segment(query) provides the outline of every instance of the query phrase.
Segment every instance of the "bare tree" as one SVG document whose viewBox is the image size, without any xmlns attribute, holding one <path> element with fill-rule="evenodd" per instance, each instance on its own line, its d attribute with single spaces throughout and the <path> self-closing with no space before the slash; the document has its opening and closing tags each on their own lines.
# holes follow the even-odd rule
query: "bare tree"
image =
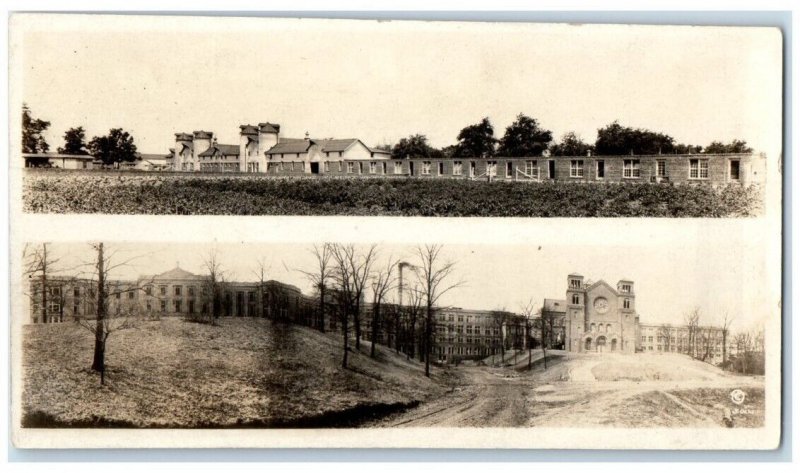
<svg viewBox="0 0 800 473">
<path fill-rule="evenodd" d="M 750 372 L 750 361 L 753 343 L 753 340 L 751 334 L 747 332 L 740 332 L 734 338 L 734 344 L 735 342 L 737 352 L 736 357 L 737 364 L 739 365 L 739 372 L 743 374 Z"/>
<path fill-rule="evenodd" d="M 728 338 L 731 325 L 734 319 L 728 316 L 730 315 L 726 312 L 723 319 L 722 330 L 722 352 L 723 356 L 722 365 L 723 369 L 727 369 L 728 353 Z"/>
<path fill-rule="evenodd" d="M 499 346 L 501 351 L 500 366 L 503 366 L 505 362 L 505 350 L 506 346 L 505 329 L 512 315 L 503 308 L 491 311 L 491 318 L 495 333 L 499 332 L 500 336 Z M 494 340 L 498 340 L 495 337 Z"/>
<path fill-rule="evenodd" d="M 667 324 L 662 324 L 658 330 L 657 335 L 662 342 L 664 352 L 670 352 L 670 339 L 672 332 L 672 328 Z"/>
<path fill-rule="evenodd" d="M 336 297 L 336 314 L 339 320 L 342 332 L 343 342 L 343 350 L 342 367 L 347 368 L 349 344 L 349 324 L 351 311 L 353 310 L 353 277 L 350 264 L 348 262 L 349 254 L 355 252 L 354 248 L 337 244 L 330 245 L 331 252 L 331 256 L 334 262 L 332 278 L 336 286 L 335 299 Z"/>
<path fill-rule="evenodd" d="M 47 323 L 50 321 L 48 317 L 48 298 L 49 294 L 48 279 L 51 274 L 55 269 L 55 265 L 60 262 L 60 258 L 53 258 L 48 248 L 49 243 L 42 243 L 39 245 L 32 245 L 26 244 L 23 251 L 23 258 L 25 265 L 23 272 L 29 279 L 37 278 L 39 282 L 39 288 L 33 290 L 30 295 L 33 305 L 40 303 L 41 319 L 42 323 Z"/>
<path fill-rule="evenodd" d="M 333 250 L 331 243 L 325 243 L 320 246 L 314 245 L 312 252 L 316 259 L 317 263 L 317 267 L 314 272 L 306 271 L 301 271 L 311 283 L 316 290 L 319 298 L 318 315 L 318 319 L 315 327 L 323 333 L 325 329 L 326 295 L 327 287 L 333 275 L 333 264 L 332 260 Z"/>
<path fill-rule="evenodd" d="M 259 292 L 259 298 L 261 306 L 260 308 L 261 316 L 265 316 L 264 311 L 265 287 L 267 282 L 268 274 L 270 270 L 270 265 L 267 264 L 266 260 L 263 256 L 256 261 L 256 268 L 253 272 L 254 276 L 258 279 L 259 285 L 258 284 Z"/>
<path fill-rule="evenodd" d="M 528 369 L 532 369 L 532 343 L 533 337 L 532 333 L 534 326 L 535 305 L 532 297 L 526 303 L 520 304 L 520 311 L 524 321 L 525 333 L 525 341 L 528 352 Z"/>
<path fill-rule="evenodd" d="M 377 252 L 377 245 L 372 245 L 363 253 L 359 252 L 353 244 L 334 244 L 332 254 L 337 269 L 336 273 L 339 284 L 345 290 L 346 302 L 345 312 L 349 312 L 353 320 L 353 326 L 355 334 L 355 349 L 360 351 L 361 329 L 361 315 L 366 286 L 368 282 Z"/>
<path fill-rule="evenodd" d="M 139 310 L 134 306 L 117 306 L 117 311 L 113 314 L 109 314 L 109 301 L 113 298 L 121 298 L 120 295 L 142 290 L 153 281 L 142 284 L 138 283 L 121 287 L 117 284 L 112 290 L 109 283 L 109 275 L 112 271 L 128 265 L 135 257 L 118 263 L 112 263 L 115 253 L 106 253 L 105 244 L 101 242 L 92 246 L 97 253 L 97 257 L 92 276 L 90 281 L 96 284 L 96 314 L 94 323 L 87 319 L 78 319 L 78 323 L 92 333 L 95 338 L 95 343 L 92 366 L 92 370 L 99 372 L 101 384 L 105 382 L 106 357 L 105 357 L 107 342 L 110 336 L 116 332 L 134 327 Z"/>
<path fill-rule="evenodd" d="M 430 377 L 430 355 L 432 350 L 433 334 L 436 308 L 441 297 L 450 291 L 462 285 L 461 281 L 451 284 L 447 281 L 450 277 L 454 269 L 455 263 L 451 262 L 440 262 L 441 245 L 428 245 L 417 247 L 416 251 L 419 261 L 417 274 L 420 284 L 420 289 L 424 295 L 425 311 L 424 343 L 425 363 L 425 375 Z"/>
<path fill-rule="evenodd" d="M 701 314 L 699 308 L 694 308 L 692 311 L 684 315 L 684 322 L 687 328 L 688 334 L 688 345 L 687 347 L 688 353 L 691 357 L 696 358 L 698 353 L 697 348 L 697 339 Z"/>
<path fill-rule="evenodd" d="M 396 280 L 396 276 L 394 276 L 394 269 L 400 261 L 389 257 L 385 267 L 381 267 L 375 270 L 371 278 L 371 287 L 373 298 L 372 308 L 371 339 L 370 357 L 375 358 L 375 347 L 377 335 L 381 329 L 382 323 L 382 315 L 381 310 L 384 302 L 388 294 L 394 287 Z"/>
<path fill-rule="evenodd" d="M 548 324 L 548 320 L 553 318 L 552 314 L 548 311 L 547 311 L 545 306 L 543 305 L 539 312 L 539 319 L 541 331 L 541 343 L 543 359 L 543 366 L 546 371 L 547 367 L 547 352 L 548 338 L 551 336 L 550 331 L 552 328 L 552 322 Z"/>
<path fill-rule="evenodd" d="M 417 351 L 417 346 L 422 347 L 424 334 L 419 334 L 417 326 L 421 315 L 423 314 L 424 294 L 416 284 L 415 286 L 408 291 L 408 304 L 404 306 L 402 314 L 403 318 L 404 332 L 403 342 L 405 351 L 408 359 L 419 356 L 420 361 L 424 361 L 424 356 L 421 349 Z"/>
<path fill-rule="evenodd" d="M 206 318 L 204 322 L 216 325 L 220 316 L 225 308 L 225 273 L 219 260 L 218 252 L 214 247 L 208 253 L 203 263 L 206 269 L 207 273 L 203 281 L 202 293 L 204 297 L 203 310 L 202 312 Z"/>
</svg>

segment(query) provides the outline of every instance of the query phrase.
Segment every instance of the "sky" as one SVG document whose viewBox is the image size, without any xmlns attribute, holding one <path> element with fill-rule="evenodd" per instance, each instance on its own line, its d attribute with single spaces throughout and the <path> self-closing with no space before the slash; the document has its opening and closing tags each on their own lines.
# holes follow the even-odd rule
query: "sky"
<svg viewBox="0 0 800 473">
<path fill-rule="evenodd" d="M 763 286 L 766 280 L 762 246 L 745 235 L 734 232 L 697 238 L 695 246 L 654 244 L 643 241 L 626 245 L 515 245 L 445 244 L 441 253 L 442 260 L 456 263 L 451 282 L 464 284 L 442 297 L 442 305 L 475 309 L 504 309 L 519 313 L 521 305 L 531 300 L 539 308 L 544 298 L 565 298 L 568 274 L 576 272 L 593 281 L 604 280 L 614 287 L 620 279 L 633 280 L 641 323 L 682 323 L 684 314 L 697 307 L 701 310 L 703 323 L 721 323 L 726 313 L 735 320 L 733 326 L 749 330 L 762 324 L 768 318 L 781 316 L 777 304 L 768 302 Z M 311 244 L 285 243 L 180 243 L 111 243 L 106 245 L 114 263 L 130 262 L 111 273 L 111 278 L 128 279 L 165 272 L 177 266 L 194 274 L 204 274 L 204 260 L 214 247 L 228 280 L 257 281 L 258 260 L 264 260 L 269 278 L 296 285 L 305 293 L 312 294 L 312 288 L 302 271 L 313 271 L 316 263 Z M 61 261 L 55 266 L 75 275 L 75 268 L 97 257 L 88 243 L 50 242 L 50 254 Z M 379 248 L 379 262 L 399 259 L 412 263 L 418 261 L 413 244 L 381 244 Z M 407 282 L 414 279 L 407 273 Z"/>
<path fill-rule="evenodd" d="M 756 150 L 771 153 L 779 150 L 781 129 L 781 39 L 776 29 L 687 27 L 349 21 L 169 17 L 141 18 L 104 16 L 34 19 L 18 15 L 12 22 L 12 86 L 18 103 L 27 102 L 35 116 L 53 124 L 45 136 L 53 151 L 62 144 L 65 129 L 83 125 L 89 138 L 120 126 L 132 134 L 141 153 L 165 153 L 174 143 L 174 133 L 204 129 L 216 132 L 220 143 L 238 143 L 239 125 L 268 121 L 281 124 L 283 137 L 302 137 L 307 130 L 314 137 L 361 138 L 367 145 L 392 144 L 411 133 L 423 133 L 437 147 L 453 144 L 460 129 L 488 115 L 498 138 L 520 112 L 534 117 L 557 138 L 572 130 L 593 143 L 597 129 L 617 120 L 624 125 L 666 132 L 679 142 L 704 145 L 714 140 L 746 139 Z"/>
</svg>

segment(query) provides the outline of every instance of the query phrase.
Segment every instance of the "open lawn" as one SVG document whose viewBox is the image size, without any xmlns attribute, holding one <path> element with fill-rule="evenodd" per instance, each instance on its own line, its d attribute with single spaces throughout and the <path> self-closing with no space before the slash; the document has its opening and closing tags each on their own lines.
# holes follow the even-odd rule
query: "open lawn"
<svg viewBox="0 0 800 473">
<path fill-rule="evenodd" d="M 436 369 L 432 380 L 424 377 L 423 366 L 381 346 L 376 360 L 368 357 L 368 343 L 362 346 L 362 353 L 350 353 L 350 369 L 341 369 L 341 341 L 338 334 L 323 334 L 307 328 L 270 322 L 264 319 L 222 319 L 219 326 L 202 325 L 168 317 L 160 321 L 141 322 L 134 328 L 113 334 L 108 343 L 106 384 L 101 387 L 98 375 L 90 370 L 93 346 L 93 334 L 74 323 L 24 326 L 23 392 L 22 397 L 23 425 L 32 426 L 209 427 L 314 426 L 345 426 L 411 406 L 429 397 L 444 393 L 450 380 L 448 373 Z"/>
<path fill-rule="evenodd" d="M 524 217 L 734 217 L 758 214 L 761 210 L 760 188 L 735 185 L 716 188 L 705 185 L 616 184 L 547 182 L 494 182 L 444 179 L 406 178 L 325 178 L 305 177 L 285 178 L 249 175 L 206 175 L 171 173 L 148 173 L 101 171 L 67 171 L 27 169 L 24 174 L 23 191 L 24 209 L 29 212 L 44 213 L 173 214 L 196 215 L 348 215 L 375 216 Z"/>
</svg>

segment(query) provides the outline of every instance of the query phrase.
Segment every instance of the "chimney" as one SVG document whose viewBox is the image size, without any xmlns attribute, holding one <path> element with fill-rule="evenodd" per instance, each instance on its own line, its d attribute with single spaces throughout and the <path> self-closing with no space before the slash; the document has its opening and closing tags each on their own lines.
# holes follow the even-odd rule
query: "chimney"
<svg viewBox="0 0 800 473">
<path fill-rule="evenodd" d="M 305 133 L 305 141 L 309 141 L 310 140 L 309 136 L 309 132 L 307 130 Z"/>
</svg>

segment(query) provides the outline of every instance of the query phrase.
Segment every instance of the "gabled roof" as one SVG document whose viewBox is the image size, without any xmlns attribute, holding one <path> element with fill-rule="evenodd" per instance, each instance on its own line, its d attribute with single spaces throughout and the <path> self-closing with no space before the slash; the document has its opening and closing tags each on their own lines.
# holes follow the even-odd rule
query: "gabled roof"
<svg viewBox="0 0 800 473">
<path fill-rule="evenodd" d="M 208 157 L 220 154 L 227 156 L 234 155 L 238 156 L 239 152 L 239 145 L 221 144 L 212 144 L 208 149 L 199 154 L 200 157 Z"/>
<path fill-rule="evenodd" d="M 373 148 L 369 148 L 369 149 L 372 153 L 379 154 L 384 154 L 391 155 L 392 153 L 392 151 L 382 150 L 384 149 Z"/>
<path fill-rule="evenodd" d="M 137 153 L 137 159 L 146 160 L 144 161 L 155 160 L 164 160 L 167 155 L 161 154 L 149 154 Z"/>
<path fill-rule="evenodd" d="M 587 291 L 587 292 L 591 290 L 600 285 L 604 285 L 616 295 L 618 295 L 617 290 L 613 287 L 604 281 L 604 280 L 600 279 L 584 289 Z"/>
<path fill-rule="evenodd" d="M 321 147 L 321 151 L 326 152 L 344 152 L 360 140 L 353 138 L 348 139 L 342 139 L 320 140 L 318 142 Z"/>
<path fill-rule="evenodd" d="M 547 312 L 566 312 L 566 307 L 567 305 L 566 300 L 558 299 L 552 299 L 544 298 L 544 304 L 543 310 Z"/>
<path fill-rule="evenodd" d="M 306 153 L 310 147 L 314 142 L 310 140 L 299 139 L 301 140 L 282 140 L 265 153 L 269 155 L 280 154 L 289 154 Z"/>
<path fill-rule="evenodd" d="M 68 159 L 79 159 L 83 160 L 88 159 L 96 159 L 91 155 L 64 154 L 54 153 L 24 153 L 21 155 L 25 158 L 45 158 Z"/>
</svg>

